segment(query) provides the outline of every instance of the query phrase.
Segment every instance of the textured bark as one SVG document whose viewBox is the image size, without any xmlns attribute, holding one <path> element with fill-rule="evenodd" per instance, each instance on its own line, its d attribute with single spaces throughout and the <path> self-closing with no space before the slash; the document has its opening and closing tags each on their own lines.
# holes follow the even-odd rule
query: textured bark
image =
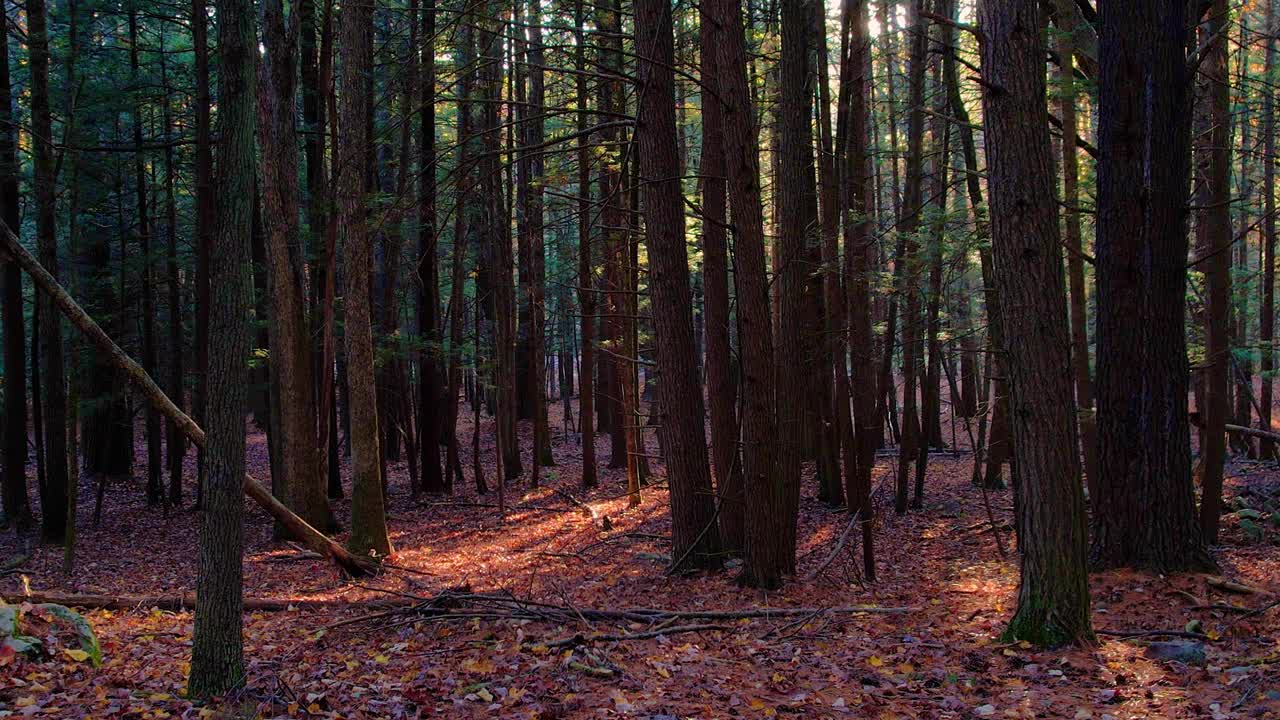
<svg viewBox="0 0 1280 720">
<path fill-rule="evenodd" d="M 369 283 L 372 266 L 372 238 L 366 225 L 367 136 L 355 129 L 365 127 L 369 105 L 372 62 L 371 31 L 373 15 L 371 5 L 344 5 L 340 19 L 341 76 L 339 86 L 339 123 L 344 130 L 335 149 L 338 164 L 337 187 L 339 222 L 344 233 L 345 262 L 344 329 L 348 389 L 352 459 L 352 531 L 347 545 L 355 556 L 382 558 L 392 553 L 387 531 L 380 468 Z"/>
<path fill-rule="evenodd" d="M 0 308 L 0 321 L 3 325 L 5 358 L 3 458 L 3 514 L 20 530 L 26 530 L 32 522 L 27 490 L 25 467 L 28 456 L 27 441 L 27 384 L 25 360 L 26 343 L 21 270 L 17 264 L 0 259 L 0 280 L 3 292 Z M 12 97 L 9 51 L 8 19 L 5 13 L 0 13 L 0 214 L 6 227 L 16 232 L 20 227 L 16 148 L 17 136 Z"/>
<path fill-rule="evenodd" d="M 1197 255 L 1206 259 L 1203 267 L 1206 290 L 1205 324 L 1206 354 L 1203 371 L 1205 405 L 1201 413 L 1204 423 L 1203 444 L 1200 449 L 1201 486 L 1202 490 L 1200 525 L 1205 544 L 1217 543 L 1222 503 L 1223 469 L 1226 455 L 1225 430 L 1229 408 L 1228 393 L 1231 356 L 1229 329 L 1231 298 L 1230 245 L 1233 238 L 1230 213 L 1230 104 L 1226 30 L 1228 21 L 1226 0 L 1216 0 L 1209 9 L 1205 22 L 1200 27 L 1200 40 L 1203 56 L 1198 73 L 1197 154 L 1196 220 Z"/>
<path fill-rule="evenodd" d="M 445 492 L 447 484 L 446 475 L 441 473 L 440 438 L 444 420 L 445 399 L 443 395 L 441 372 L 443 336 L 439 312 L 439 275 L 436 209 L 436 153 L 435 126 L 436 68 L 435 64 L 436 0 L 426 0 L 423 4 L 420 38 L 422 53 L 420 101 L 418 214 L 419 252 L 418 272 L 419 292 L 417 301 L 418 331 L 426 345 L 419 357 L 418 426 L 422 489 L 430 493 Z M 451 304 L 452 312 L 459 313 L 462 309 Z M 445 442 L 455 443 L 451 435 Z"/>
<path fill-rule="evenodd" d="M 700 9 L 699 36 L 702 90 L 702 142 L 700 166 L 703 219 L 702 229 L 703 275 L 707 394 L 709 403 L 712 462 L 718 499 L 721 538 L 727 550 L 741 552 L 744 543 L 745 510 L 737 412 L 737 390 L 731 356 L 728 272 L 728 236 L 724 146 L 724 112 L 719 95 L 720 74 L 716 56 L 716 47 L 720 41 L 720 31 L 704 4 Z"/>
<path fill-rule="evenodd" d="M 1264 202 L 1262 299 L 1260 315 L 1260 343 L 1261 347 L 1260 368 L 1262 375 L 1259 424 L 1262 430 L 1272 431 L 1273 397 L 1273 377 L 1275 358 L 1275 248 L 1276 244 L 1275 201 L 1275 163 L 1269 160 L 1264 162 L 1263 189 Z M 1276 149 L 1275 134 L 1275 89 L 1269 85 L 1263 88 L 1262 133 L 1264 144 L 1263 157 L 1270 159 L 1275 158 Z M 1276 2 L 1272 0 L 1268 6 L 1264 76 L 1272 78 L 1276 62 Z M 1272 439 L 1262 439 L 1259 450 L 1260 457 L 1267 459 L 1275 457 L 1277 445 Z"/>
<path fill-rule="evenodd" d="M 908 507 L 909 474 L 912 461 L 917 460 L 918 444 L 927 442 L 920 431 L 921 424 L 917 406 L 917 388 L 922 375 L 923 351 L 920 299 L 918 290 L 919 272 L 918 244 L 914 238 L 920 226 L 924 204 L 923 192 L 924 85 L 928 42 L 926 21 L 923 17 L 924 0 L 913 0 L 908 33 L 911 42 L 908 63 L 908 134 L 902 219 L 898 225 L 898 231 L 905 239 L 902 250 L 895 258 L 895 275 L 899 275 L 898 266 L 902 268 L 896 289 L 901 297 L 902 313 L 901 326 L 903 370 L 903 388 L 902 429 L 895 491 L 895 513 L 904 514 Z"/>
<path fill-rule="evenodd" d="M 1075 32 L 1065 31 L 1058 34 L 1057 49 L 1060 61 L 1059 74 L 1059 114 L 1065 131 L 1061 134 L 1063 211 L 1063 226 L 1070 294 L 1070 319 L 1073 374 L 1077 407 L 1087 415 L 1092 415 L 1094 402 L 1089 350 L 1086 287 L 1084 272 L 1079 183 L 1079 162 L 1075 130 L 1078 126 L 1076 110 L 1076 89 L 1073 77 L 1073 60 L 1076 45 L 1075 34 L 1082 31 L 1078 27 Z M 1080 423 L 1080 437 L 1083 451 L 1085 476 L 1090 498 L 1096 497 L 1095 483 L 1098 471 L 1096 423 L 1089 421 Z M 1059 2 L 1059 7 L 1074 3 Z"/>
<path fill-rule="evenodd" d="M 578 245 L 578 291 L 580 312 L 581 354 L 579 377 L 579 426 L 582 448 L 581 484 L 586 489 L 597 485 L 597 469 L 595 455 L 595 395 L 596 385 L 594 381 L 596 304 L 594 285 L 592 251 L 590 163 L 587 130 L 589 124 L 584 25 L 585 13 L 583 0 L 575 0 L 575 55 L 578 140 L 576 149 L 578 194 L 579 194 L 577 223 Z"/>
<path fill-rule="evenodd" d="M 279 459 L 281 498 L 288 507 L 313 526 L 326 530 L 337 528 L 325 495 L 325 479 L 320 462 L 324 446 L 318 442 L 316 418 L 319 414 L 313 377 L 313 361 L 308 319 L 304 253 L 298 219 L 300 199 L 295 102 L 300 13 L 294 11 L 286 20 L 282 0 L 266 0 L 261 4 L 264 54 L 260 65 L 258 110 L 267 266 L 271 283 L 269 337 L 271 362 L 278 393 L 275 450 Z"/>
<path fill-rule="evenodd" d="M 1022 641 L 1049 647 L 1070 643 L 1092 645 L 1087 568 L 1087 536 L 1074 411 L 1070 349 L 1051 148 L 1046 107 L 1042 24 L 1037 5 L 1019 0 L 988 0 L 981 6 L 983 99 L 996 278 L 1003 300 L 1005 329 L 1020 340 L 1008 347 L 1015 462 L 1023 477 L 1019 507 L 1021 578 L 1017 610 L 1003 637 L 1009 642 Z"/>
<path fill-rule="evenodd" d="M 193 403 L 196 421 L 203 421 L 207 391 L 209 339 L 209 305 L 210 301 L 209 264 L 216 219 L 212 150 L 212 137 L 210 124 L 211 108 L 209 80 L 208 14 L 206 0 L 192 0 L 191 18 L 195 89 L 194 113 L 195 119 L 195 186 L 196 218 L 195 228 L 196 264 L 195 278 L 196 294 L 195 348 L 197 380 Z M 203 450 L 197 452 L 198 479 L 196 505 L 202 505 L 205 470 Z"/>
<path fill-rule="evenodd" d="M 781 585 L 785 571 L 794 564 L 794 547 L 787 546 L 783 532 L 786 503 L 783 479 L 777 467 L 773 345 L 765 257 L 757 134 L 747 80 L 747 52 L 740 0 L 710 0 L 705 3 L 707 15 L 723 33 L 716 49 L 720 95 L 724 103 L 725 151 L 727 188 L 735 232 L 736 284 L 742 360 L 742 420 L 744 485 L 747 527 L 742 582 L 752 586 L 770 588 Z"/>
<path fill-rule="evenodd" d="M 134 154 L 134 186 L 137 212 L 136 230 L 142 263 L 141 288 L 142 362 L 148 373 L 155 374 L 159 365 L 155 323 L 154 259 L 151 252 L 152 220 L 149 211 L 146 165 L 142 151 L 142 126 L 145 102 L 141 95 L 141 81 L 139 69 L 138 26 L 137 11 L 134 2 L 129 2 L 128 9 L 131 78 L 135 86 L 132 125 L 133 144 L 137 150 Z M 145 420 L 147 455 L 147 500 L 150 505 L 160 504 L 164 496 L 161 454 L 162 441 L 160 415 L 154 408 L 146 407 Z"/>
<path fill-rule="evenodd" d="M 184 375 L 186 366 L 183 327 L 182 275 L 178 257 L 178 238 L 177 207 L 175 190 L 177 167 L 171 140 L 174 130 L 171 96 L 168 82 L 167 55 L 161 46 L 161 83 L 166 91 L 162 109 L 166 147 L 164 152 L 165 218 L 167 274 L 168 344 L 168 375 L 166 391 L 181 410 L 185 404 L 185 388 Z M 167 419 L 165 440 L 169 475 L 167 502 L 171 505 L 181 505 L 183 498 L 184 461 L 186 453 L 186 440 L 177 424 L 171 419 Z M 70 215 L 74 217 L 77 211 L 73 205 Z"/>
<path fill-rule="evenodd" d="M 866 33 L 866 0 L 845 0 L 841 18 L 847 45 L 841 62 L 839 154 L 842 164 L 843 230 L 845 242 L 843 270 L 849 321 L 848 338 L 853 376 L 861 383 L 852 390 L 855 453 L 853 468 L 848 467 L 849 457 L 845 454 L 846 500 L 850 511 L 858 513 L 862 529 L 864 575 L 869 582 L 875 579 L 873 532 L 875 509 L 871 499 L 871 474 L 880 437 L 880 424 L 876 415 L 877 381 L 874 356 L 870 287 L 875 243 L 871 230 L 873 203 L 868 177 L 869 163 L 868 152 L 870 43 Z M 836 365 L 837 383 L 848 383 L 842 358 Z"/>
<path fill-rule="evenodd" d="M 41 300 L 40 324 L 42 377 L 40 402 L 42 406 L 44 489 L 41 496 L 42 538 L 48 542 L 62 542 L 66 531 L 69 470 L 67 459 L 66 390 L 61 315 L 43 306 L 45 301 Z M 59 263 L 56 218 L 56 175 L 49 93 L 49 43 L 44 0 L 30 0 L 27 5 L 31 77 L 32 138 L 34 157 L 37 243 L 41 262 L 55 279 L 59 276 Z M 154 478 L 159 479 L 159 433 L 154 438 Z"/>
<path fill-rule="evenodd" d="M 674 57 L 671 3 L 666 0 L 637 0 L 636 7 L 639 46 L 646 49 L 638 66 L 638 140 L 646 239 L 650 263 L 649 285 L 652 296 L 657 358 L 663 374 L 657 383 L 660 431 L 666 461 L 672 523 L 672 557 L 677 569 L 720 566 L 720 542 L 707 453 L 703 401 L 698 374 L 692 319 L 692 302 L 685 236 L 684 209 L 681 194 L 674 93 Z"/>
<path fill-rule="evenodd" d="M 602 208 L 600 212 L 604 266 L 605 310 L 601 319 L 602 331 L 600 341 L 606 352 L 600 360 L 602 386 L 598 403 L 607 416 L 607 424 L 601 421 L 600 426 L 611 434 L 609 468 L 623 468 L 628 466 L 627 431 L 634 409 L 626 406 L 627 394 L 624 386 L 631 371 L 630 360 L 623 351 L 623 343 L 629 329 L 625 284 L 627 207 L 623 179 L 621 135 L 616 127 L 608 127 L 599 134 L 607 152 L 600 162 L 599 184 Z M 623 72 L 623 32 L 619 0 L 604 0 L 596 5 L 599 64 L 605 75 L 598 82 L 598 110 L 604 113 L 624 113 L 626 105 L 621 77 Z"/>
<path fill-rule="evenodd" d="M 192 658 L 188 686 L 192 697 L 205 698 L 225 693 L 244 682 L 242 619 L 243 484 L 245 457 L 244 415 L 250 334 L 251 283 L 248 277 L 253 188 L 255 183 L 254 130 L 256 32 L 252 4 L 246 0 L 217 0 L 219 71 L 219 144 L 216 231 L 209 269 L 210 288 L 209 332 L 219 340 L 209 348 L 206 456 L 207 476 L 203 499 L 205 512 L 200 530 L 200 552 Z"/>
<path fill-rule="evenodd" d="M 1186 60 L 1186 4 L 1141 0 L 1118 0 L 1101 5 L 1098 147 L 1099 153 L 1097 215 L 1097 369 L 1099 466 L 1091 551 L 1096 567 L 1124 566 L 1168 572 L 1212 566 L 1196 521 L 1192 484 L 1187 401 L 1189 369 L 1186 355 L 1185 316 L 1191 81 Z"/>
</svg>

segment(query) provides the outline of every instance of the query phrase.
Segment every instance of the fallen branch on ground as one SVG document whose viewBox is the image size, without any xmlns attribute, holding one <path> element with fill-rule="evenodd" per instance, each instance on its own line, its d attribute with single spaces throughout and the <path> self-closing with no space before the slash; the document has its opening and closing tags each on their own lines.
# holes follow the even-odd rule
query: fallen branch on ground
<svg viewBox="0 0 1280 720">
<path fill-rule="evenodd" d="M 1169 637 L 1186 638 L 1204 641 L 1212 640 L 1207 634 L 1177 630 L 1124 631 L 1100 630 L 1095 630 L 1096 634 L 1116 637 L 1122 639 L 1131 639 L 1145 637 Z"/>
<path fill-rule="evenodd" d="M 712 624 L 693 624 L 680 626 L 671 626 L 643 632 L 614 634 L 608 633 L 596 633 L 588 635 L 579 634 L 546 643 L 545 647 L 549 649 L 557 649 L 576 646 L 598 642 L 613 642 L 648 639 L 685 633 L 731 629 L 727 626 Z"/>
<path fill-rule="evenodd" d="M 0 256 L 12 259 L 30 276 L 33 282 L 89 341 L 98 351 L 106 356 L 112 364 L 136 384 L 152 405 L 172 422 L 199 448 L 204 448 L 206 439 L 204 430 L 172 401 L 141 366 L 124 352 L 66 291 L 58 282 L 21 244 L 11 228 L 0 222 Z M 243 490 L 296 538 L 310 549 L 331 558 L 343 571 L 352 576 L 364 576 L 376 572 L 376 563 L 356 556 L 309 524 L 276 499 L 262 483 L 247 473 L 243 480 Z"/>
<path fill-rule="evenodd" d="M 835 547 L 829 555 L 817 566 L 805 576 L 805 581 L 812 581 L 836 559 L 847 544 L 852 535 L 852 531 L 859 523 L 861 510 L 854 513 L 850 521 L 838 539 Z"/>
<path fill-rule="evenodd" d="M 35 593 L 30 595 L 10 595 L 3 598 L 8 603 L 17 604 L 25 602 L 36 603 L 50 603 L 85 609 L 126 610 L 145 608 L 179 611 L 195 609 L 196 593 L 158 596 L 106 595 L 86 595 L 51 593 Z M 243 610 L 265 612 L 306 609 L 349 607 L 401 607 L 417 604 L 421 600 L 410 598 L 379 598 L 367 600 L 274 598 L 259 598 L 245 597 Z"/>
</svg>

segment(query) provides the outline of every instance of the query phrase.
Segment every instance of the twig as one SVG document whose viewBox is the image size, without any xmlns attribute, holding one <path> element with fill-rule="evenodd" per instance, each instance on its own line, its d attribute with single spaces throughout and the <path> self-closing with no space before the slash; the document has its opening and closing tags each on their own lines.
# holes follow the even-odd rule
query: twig
<svg viewBox="0 0 1280 720">
<path fill-rule="evenodd" d="M 850 521 L 840 536 L 835 547 L 829 555 L 816 567 L 805 576 L 805 581 L 812 581 L 838 557 L 845 547 L 852 535 L 852 530 L 858 525 L 861 514 L 861 510 L 857 510 L 853 515 Z"/>
<path fill-rule="evenodd" d="M 546 643 L 545 646 L 550 649 L 557 649 L 599 642 L 612 642 L 649 639 L 663 635 L 671 635 L 696 632 L 731 629 L 727 626 L 711 624 L 690 624 L 692 625 L 673 626 L 635 633 L 612 634 L 608 633 L 597 633 L 589 635 L 578 634 Z"/>
</svg>

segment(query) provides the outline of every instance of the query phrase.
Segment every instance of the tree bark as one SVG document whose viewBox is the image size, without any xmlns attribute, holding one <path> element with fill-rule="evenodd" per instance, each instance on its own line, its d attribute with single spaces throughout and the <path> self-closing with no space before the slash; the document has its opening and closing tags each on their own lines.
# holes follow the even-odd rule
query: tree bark
<svg viewBox="0 0 1280 720">
<path fill-rule="evenodd" d="M 300 198 L 295 103 L 300 13 L 292 11 L 286 19 L 282 0 L 265 0 L 261 6 L 264 52 L 259 73 L 258 121 L 262 163 L 267 265 L 271 284 L 269 337 L 271 361 L 278 394 L 275 448 L 279 457 L 283 502 L 312 526 L 329 531 L 337 527 L 325 495 L 325 479 L 320 462 L 324 446 L 318 442 L 316 388 L 312 375 L 313 361 L 308 319 L 304 253 L 298 219 Z"/>
<path fill-rule="evenodd" d="M 580 313 L 581 355 L 579 377 L 579 428 L 582 447 L 581 486 L 586 489 L 597 486 L 597 466 L 595 456 L 595 362 L 595 345 L 596 301 L 592 252 L 591 191 L 590 154 L 587 130 L 589 124 L 584 25 L 585 21 L 584 0 L 575 0 L 575 53 L 577 116 L 578 137 L 576 150 L 578 195 L 577 221 L 578 247 L 578 271 L 577 276 Z"/>
<path fill-rule="evenodd" d="M 337 179 L 339 222 L 344 233 L 345 263 L 344 324 L 352 457 L 352 531 L 347 545 L 353 554 L 362 557 L 386 558 L 392 551 L 387 531 L 380 468 L 378 421 L 374 372 L 369 280 L 372 267 L 372 238 L 366 225 L 366 175 L 369 167 L 364 129 L 369 109 L 372 58 L 371 31 L 373 18 L 372 5 L 355 4 L 343 6 L 340 19 L 340 49 L 343 54 L 339 87 L 339 124 L 343 129 L 335 151 L 339 167 Z"/>
<path fill-rule="evenodd" d="M 209 332 L 219 340 L 210 346 L 207 407 L 207 478 L 203 501 L 205 512 L 200 531 L 200 554 L 192 658 L 188 686 L 193 698 L 208 698 L 232 690 L 244 681 L 242 618 L 243 503 L 240 486 L 244 479 L 245 434 L 243 410 L 245 405 L 250 331 L 251 284 L 248 276 L 253 188 L 255 183 L 254 118 L 257 84 L 254 70 L 256 41 L 253 5 L 245 0 L 217 0 L 219 71 L 219 171 L 217 189 L 217 227 L 209 272 L 210 287 Z"/>
<path fill-rule="evenodd" d="M 720 70 L 717 64 L 716 48 L 722 34 L 704 4 L 700 9 L 699 36 L 702 90 L 702 142 L 700 166 L 703 220 L 702 227 L 703 275 L 707 394 L 709 403 L 712 462 L 718 499 L 721 538 L 727 550 L 741 553 L 744 543 L 745 526 L 742 466 L 738 442 L 737 391 L 731 354 L 728 270 L 727 196 L 725 179 L 724 110 L 719 95 Z"/>
<path fill-rule="evenodd" d="M 40 315 L 40 356 L 43 378 L 41 396 L 44 443 L 44 491 L 41 496 L 42 536 L 47 543 L 63 542 L 66 535 L 69 470 L 67 459 L 66 390 L 61 315 L 43 306 Z M 49 91 L 49 42 L 44 0 L 31 0 L 27 3 L 28 39 L 30 48 L 32 132 L 34 156 L 37 243 L 41 262 L 55 279 L 59 277 L 59 264 L 56 213 L 57 179 L 53 143 Z M 155 438 L 154 459 L 159 460 L 158 433 Z M 158 482 L 160 469 L 157 461 L 154 474 Z"/>
<path fill-rule="evenodd" d="M 1123 566 L 1167 572 L 1212 567 L 1197 524 L 1192 486 L 1187 400 L 1189 372 L 1186 354 L 1185 319 L 1191 80 L 1186 55 L 1188 18 L 1186 4 L 1147 0 L 1118 0 L 1101 5 L 1097 227 L 1097 367 L 1099 466 L 1091 551 L 1095 567 Z"/>
<path fill-rule="evenodd" d="M 707 0 L 707 15 L 722 32 L 716 51 L 719 93 L 724 104 L 725 150 L 727 188 L 735 232 L 736 286 L 738 299 L 742 365 L 742 423 L 744 486 L 747 524 L 742 582 L 753 587 L 778 588 L 788 567 L 794 566 L 794 547 L 787 547 L 784 532 L 786 505 L 784 479 L 777 466 L 777 428 L 774 412 L 774 357 L 765 256 L 757 135 L 747 80 L 747 52 L 740 0 Z"/>
<path fill-rule="evenodd" d="M 692 321 L 692 307 L 676 129 L 672 12 L 669 0 L 638 0 L 636 4 L 637 39 L 641 54 L 637 92 L 640 99 L 638 116 L 639 156 L 646 237 L 650 263 L 649 287 L 652 295 L 656 348 L 662 375 L 658 383 L 659 428 L 666 461 L 672 522 L 672 557 L 676 569 L 719 567 L 720 542 L 707 453 L 703 400 L 699 381 Z"/>
<path fill-rule="evenodd" d="M 1045 95 L 1043 28 L 1037 4 L 1012 0 L 988 0 L 981 6 L 983 99 L 996 278 L 1003 301 L 1003 321 L 1011 336 L 1019 338 L 1008 350 L 1015 461 L 1021 475 L 1019 512 L 1021 577 L 1017 610 L 1003 636 L 1006 642 L 1025 641 L 1044 647 L 1092 643 L 1087 570 L 1087 536 L 1074 409 L 1069 335 L 1051 151 Z"/>
</svg>

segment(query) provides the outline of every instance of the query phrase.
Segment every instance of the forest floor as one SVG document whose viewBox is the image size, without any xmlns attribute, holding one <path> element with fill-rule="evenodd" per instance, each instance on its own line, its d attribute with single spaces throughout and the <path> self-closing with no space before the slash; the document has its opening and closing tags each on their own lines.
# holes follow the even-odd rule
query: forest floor
<svg viewBox="0 0 1280 720">
<path fill-rule="evenodd" d="M 684 576 L 666 575 L 669 523 L 660 465 L 638 508 L 627 508 L 624 472 L 607 469 L 608 437 L 600 436 L 601 487 L 585 494 L 578 488 L 580 456 L 575 434 L 564 438 L 553 417 L 555 467 L 545 470 L 543 487 L 508 486 L 506 520 L 469 484 L 451 497 L 410 498 L 403 463 L 390 468 L 389 515 L 397 568 L 371 581 L 345 582 L 329 563 L 272 540 L 268 516 L 251 505 L 246 515 L 245 596 L 329 603 L 245 614 L 247 684 L 241 693 L 213 706 L 195 707 L 183 697 L 191 649 L 192 613 L 144 608 L 87 611 L 104 647 L 104 664 L 96 669 L 65 654 L 41 662 L 9 657 L 0 668 L 0 716 L 124 718 L 239 717 L 769 718 L 1280 718 L 1280 608 L 1250 616 L 1231 609 L 1195 609 L 1196 604 L 1264 608 L 1280 595 L 1280 529 L 1262 522 L 1262 538 L 1250 537 L 1235 514 L 1224 516 L 1224 543 L 1217 551 L 1223 576 L 1255 590 L 1241 595 L 1212 587 L 1206 575 L 1157 576 L 1117 570 L 1091 576 L 1095 628 L 1110 631 L 1181 631 L 1196 620 L 1207 636 L 1203 666 L 1147 658 L 1144 638 L 1101 637 L 1097 648 L 1042 652 L 998 641 L 1015 603 L 1018 578 L 1008 490 L 988 494 L 1007 556 L 1002 557 L 988 525 L 983 493 L 969 483 L 970 455 L 937 454 L 931 458 L 924 509 L 893 515 L 886 456 L 876 471 L 878 581 L 863 584 L 856 541 L 811 581 L 805 577 L 829 557 L 849 518 L 815 500 L 812 478 L 807 478 L 800 516 L 799 576 L 776 593 L 739 588 L 733 570 Z M 80 491 L 79 563 L 72 577 L 63 576 L 61 548 L 40 547 L 26 564 L 0 581 L 0 595 L 41 592 L 176 596 L 195 589 L 197 515 L 146 507 L 141 477 L 110 486 L 101 523 L 91 524 L 94 489 L 87 480 Z M 875 606 L 907 609 L 897 614 L 819 614 L 716 622 L 722 629 L 554 648 L 554 640 L 592 633 L 623 634 L 648 630 L 639 624 L 472 618 L 448 621 L 405 614 L 371 618 L 374 600 L 428 595 L 459 587 L 580 608 L 726 609 Z M 1229 467 L 1228 498 L 1245 497 L 1254 507 L 1280 491 L 1276 467 L 1244 462 Z M 251 436 L 250 465 L 265 474 L 264 438 Z M 19 552 L 11 532 L 0 539 L 0 559 Z M 557 490 L 567 491 L 594 510 L 594 520 Z M 461 427 L 468 481 L 470 427 Z M 483 451 L 490 458 L 492 432 L 485 421 Z M 349 509 L 343 500 L 335 505 L 344 523 Z"/>
</svg>

